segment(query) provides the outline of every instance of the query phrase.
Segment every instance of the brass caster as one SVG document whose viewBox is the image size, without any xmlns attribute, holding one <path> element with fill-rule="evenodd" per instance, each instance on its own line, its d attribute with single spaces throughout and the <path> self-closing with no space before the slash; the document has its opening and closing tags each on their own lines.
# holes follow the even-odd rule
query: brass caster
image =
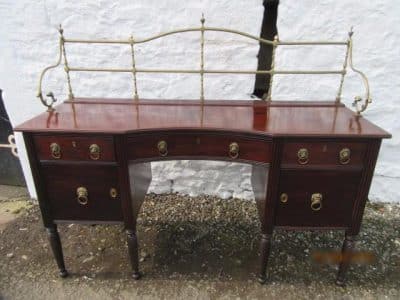
<svg viewBox="0 0 400 300">
<path fill-rule="evenodd" d="M 265 275 L 259 275 L 257 279 L 257 281 L 261 284 L 265 284 L 267 280 L 267 276 Z"/>
<path fill-rule="evenodd" d="M 132 277 L 134 280 L 139 280 L 142 276 L 140 272 L 133 272 Z"/>
<path fill-rule="evenodd" d="M 68 274 L 67 270 L 60 270 L 59 275 L 61 278 L 65 278 L 68 277 L 69 274 Z"/>
<path fill-rule="evenodd" d="M 340 279 L 336 279 L 335 284 L 340 287 L 345 287 L 346 285 L 345 281 Z"/>
</svg>

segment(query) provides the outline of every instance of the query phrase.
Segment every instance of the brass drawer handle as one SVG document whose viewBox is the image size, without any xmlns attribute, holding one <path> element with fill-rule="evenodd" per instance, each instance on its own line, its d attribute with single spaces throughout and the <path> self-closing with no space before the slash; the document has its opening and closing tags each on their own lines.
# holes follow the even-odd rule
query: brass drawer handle
<svg viewBox="0 0 400 300">
<path fill-rule="evenodd" d="M 62 158 L 61 157 L 61 146 L 60 148 L 59 144 L 55 143 L 51 143 L 50 147 L 50 151 L 53 158 L 58 159 Z"/>
<path fill-rule="evenodd" d="M 348 164 L 350 162 L 351 152 L 349 148 L 343 148 L 339 153 L 339 160 L 341 164 Z"/>
<path fill-rule="evenodd" d="M 160 155 L 162 156 L 166 156 L 168 153 L 168 146 L 166 141 L 162 140 L 158 142 L 157 147 Z"/>
<path fill-rule="evenodd" d="M 100 148 L 97 144 L 93 144 L 89 146 L 89 155 L 92 160 L 98 160 L 100 158 L 100 154 L 101 152 Z"/>
<path fill-rule="evenodd" d="M 110 191 L 110 197 L 114 199 L 117 198 L 118 194 L 117 189 L 115 188 L 111 188 Z"/>
<path fill-rule="evenodd" d="M 238 143 L 234 142 L 229 145 L 229 149 L 228 153 L 229 155 L 232 159 L 236 159 L 239 155 L 239 147 Z"/>
<path fill-rule="evenodd" d="M 299 149 L 297 154 L 298 158 L 298 163 L 301 164 L 307 164 L 309 160 L 309 153 L 308 149 L 304 148 L 300 148 L 302 149 Z"/>
<path fill-rule="evenodd" d="M 323 197 L 321 193 L 315 193 L 311 195 L 311 209 L 314 211 L 319 211 L 322 207 L 322 201 Z"/>
<path fill-rule="evenodd" d="M 88 202 L 88 190 L 84 187 L 78 187 L 77 190 L 77 199 L 78 203 L 82 205 L 86 205 Z"/>
<path fill-rule="evenodd" d="M 284 193 L 283 192 L 280 196 L 280 200 L 282 203 L 286 203 L 288 200 L 288 194 Z"/>
</svg>

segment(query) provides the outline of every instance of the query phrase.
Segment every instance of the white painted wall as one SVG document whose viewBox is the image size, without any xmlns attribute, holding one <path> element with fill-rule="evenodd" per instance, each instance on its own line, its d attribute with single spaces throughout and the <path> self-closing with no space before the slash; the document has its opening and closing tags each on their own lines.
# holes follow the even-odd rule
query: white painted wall
<svg viewBox="0 0 400 300">
<path fill-rule="evenodd" d="M 263 11 L 262 0 L 186 1 L 139 0 L 135 1 L 68 1 L 46 0 L 36 1 L 20 0 L 10 1 L 0 0 L 0 86 L 4 91 L 4 98 L 12 123 L 16 125 L 44 110 L 35 97 L 39 72 L 46 66 L 54 62 L 57 56 L 57 25 L 62 23 L 67 37 L 96 38 L 126 38 L 131 34 L 140 38 L 176 28 L 198 26 L 201 12 L 205 13 L 207 25 L 232 28 L 259 35 Z M 396 147 L 400 141 L 398 135 L 399 125 L 396 121 L 400 106 L 396 104 L 394 95 L 400 94 L 399 52 L 397 46 L 400 42 L 400 3 L 394 0 L 386 1 L 295 1 L 281 0 L 279 11 L 278 29 L 282 40 L 297 39 L 344 39 L 351 24 L 355 26 L 355 39 L 354 60 L 356 65 L 367 73 L 370 79 L 374 102 L 364 116 L 393 133 L 394 139 L 384 142 L 370 195 L 371 199 L 378 201 L 398 201 L 400 192 L 400 165 L 397 161 Z M 194 195 L 201 193 L 214 194 L 227 198 L 231 196 L 249 199 L 253 198 L 249 178 L 250 166 L 238 164 L 212 163 L 186 161 L 182 162 L 155 163 L 153 167 L 154 179 L 150 190 L 156 192 L 179 192 Z M 198 35 L 184 34 L 157 41 L 137 48 L 137 65 L 143 67 L 167 67 L 198 68 L 199 46 Z M 207 33 L 206 40 L 206 67 L 221 68 L 256 68 L 257 43 L 235 36 Z M 154 75 L 139 74 L 138 79 L 139 95 L 145 98 L 170 98 L 193 99 L 199 96 L 199 78 L 195 75 Z M 295 85 L 291 77 L 277 77 L 274 81 L 273 97 L 277 99 L 331 99 L 335 96 L 338 77 L 306 77 Z M 75 95 L 84 96 L 103 96 L 130 97 L 132 92 L 132 80 L 128 74 L 81 74 L 72 74 L 72 83 Z M 126 67 L 130 65 L 129 46 L 78 46 L 74 45 L 67 48 L 70 65 L 81 66 L 103 66 Z M 340 49 L 315 47 L 305 49 L 281 49 L 278 53 L 278 66 L 288 68 L 300 68 L 310 65 L 321 68 L 342 66 L 343 53 Z M 235 76 L 208 75 L 205 80 L 206 98 L 221 99 L 250 99 L 255 79 L 250 75 Z M 61 101 L 66 95 L 64 72 L 61 68 L 50 74 L 45 83 L 45 91 L 52 90 Z M 362 86 L 357 77 L 349 75 L 344 88 L 344 103 L 350 104 L 352 98 L 362 92 Z M 17 134 L 17 142 L 23 167 L 31 194 L 35 195 L 22 139 Z"/>
</svg>

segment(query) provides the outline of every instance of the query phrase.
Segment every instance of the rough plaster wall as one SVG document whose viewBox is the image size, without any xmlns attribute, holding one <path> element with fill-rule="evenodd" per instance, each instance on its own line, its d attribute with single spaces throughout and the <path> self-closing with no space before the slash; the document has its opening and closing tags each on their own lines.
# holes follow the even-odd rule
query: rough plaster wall
<svg viewBox="0 0 400 300">
<path fill-rule="evenodd" d="M 202 11 L 205 15 L 207 25 L 232 28 L 258 35 L 263 11 L 262 0 L 240 1 L 158 1 L 61 1 L 53 0 L 31 1 L 24 0 L 14 1 L 0 0 L 0 85 L 4 90 L 4 97 L 11 120 L 15 125 L 44 110 L 35 97 L 39 71 L 56 60 L 57 52 L 57 24 L 62 23 L 67 37 L 96 38 L 126 38 L 131 34 L 139 38 L 175 28 L 198 26 Z M 399 166 L 396 160 L 396 146 L 400 143 L 396 133 L 399 125 L 395 122 L 399 107 L 392 96 L 399 93 L 399 63 L 396 45 L 400 42 L 398 25 L 399 21 L 400 4 L 396 1 L 295 1 L 282 0 L 279 9 L 278 27 L 281 39 L 344 39 L 350 25 L 355 25 L 355 64 L 367 72 L 371 81 L 372 94 L 375 101 L 365 115 L 394 134 L 394 139 L 384 142 L 370 197 L 375 200 L 398 201 Z M 250 185 L 250 167 L 242 164 L 228 164 L 219 162 L 185 161 L 153 164 L 154 179 L 150 189 L 156 192 L 179 192 L 194 195 L 201 193 L 217 194 L 225 198 L 232 196 L 249 199 L 253 197 Z M 175 36 L 137 47 L 137 65 L 143 67 L 168 67 L 197 68 L 199 61 L 199 41 L 197 35 L 183 34 L 180 38 Z M 206 40 L 206 68 L 255 68 L 258 44 L 235 36 L 207 33 Z M 139 74 L 138 79 L 139 95 L 145 98 L 170 98 L 193 99 L 199 97 L 199 78 L 195 75 L 158 75 Z M 130 97 L 132 93 L 132 80 L 129 74 L 74 74 L 72 78 L 74 93 L 80 96 Z M 308 78 L 294 84 L 293 77 L 276 77 L 274 81 L 274 97 L 278 99 L 308 98 L 313 99 L 333 99 L 338 81 L 338 77 Z M 67 45 L 70 66 L 99 66 L 128 67 L 130 63 L 129 47 L 119 46 Z M 250 99 L 255 77 L 249 75 L 237 76 L 208 75 L 205 79 L 205 98 L 222 99 Z M 340 49 L 329 50 L 318 48 L 314 50 L 284 50 L 278 52 L 278 66 L 300 68 L 309 62 L 318 68 L 341 66 L 343 57 Z M 61 101 L 66 94 L 64 73 L 61 68 L 49 75 L 45 84 L 45 91 L 52 90 Z M 348 105 L 353 96 L 359 93 L 361 87 L 356 76 L 348 76 L 344 91 L 345 101 Z M 23 167 L 31 195 L 35 194 L 21 137 L 16 135 Z"/>
</svg>

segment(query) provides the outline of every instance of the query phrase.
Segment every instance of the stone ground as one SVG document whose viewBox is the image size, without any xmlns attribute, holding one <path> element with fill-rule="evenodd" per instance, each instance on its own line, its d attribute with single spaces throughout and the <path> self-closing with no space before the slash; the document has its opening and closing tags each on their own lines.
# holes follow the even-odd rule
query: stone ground
<svg viewBox="0 0 400 300">
<path fill-rule="evenodd" d="M 208 196 L 193 198 L 175 195 L 148 195 L 139 218 L 138 234 L 140 243 L 141 266 L 144 276 L 139 282 L 129 278 L 130 270 L 128 263 L 125 235 L 121 226 L 101 226 L 65 225 L 59 226 L 67 268 L 71 274 L 67 279 L 58 278 L 56 269 L 41 221 L 37 205 L 31 203 L 24 189 L 0 186 L 0 299 L 156 299 L 161 298 L 176 299 L 224 299 L 241 298 L 256 299 L 260 298 L 285 299 L 333 298 L 400 299 L 400 206 L 391 204 L 368 204 L 357 249 L 373 253 L 378 258 L 371 264 L 355 265 L 349 270 L 347 287 L 341 288 L 333 284 L 337 266 L 317 263 L 313 258 L 316 251 L 340 249 L 344 233 L 330 231 L 321 233 L 276 231 L 269 268 L 270 282 L 264 286 L 255 281 L 259 235 L 259 225 L 254 202 L 236 199 L 224 200 Z"/>
</svg>

